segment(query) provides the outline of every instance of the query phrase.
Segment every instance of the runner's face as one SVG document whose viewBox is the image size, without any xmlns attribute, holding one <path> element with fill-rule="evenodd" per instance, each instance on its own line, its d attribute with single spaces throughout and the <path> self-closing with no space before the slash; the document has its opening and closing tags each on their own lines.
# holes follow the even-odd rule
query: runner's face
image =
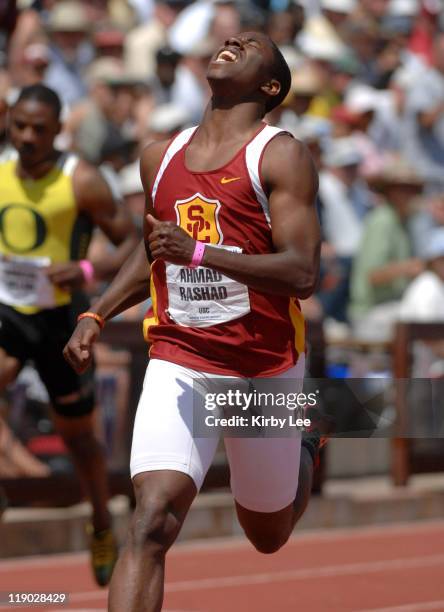
<svg viewBox="0 0 444 612">
<path fill-rule="evenodd" d="M 208 67 L 207 76 L 209 83 L 226 81 L 228 92 L 245 93 L 246 95 L 258 91 L 260 87 L 270 80 L 273 66 L 274 56 L 270 39 L 264 34 L 257 32 L 246 32 L 227 40 L 224 46 L 219 49 L 212 58 Z"/>
<path fill-rule="evenodd" d="M 59 130 L 60 125 L 51 106 L 35 100 L 23 100 L 15 105 L 11 111 L 10 126 L 10 138 L 13 145 L 18 151 L 21 161 L 26 165 L 33 165 L 45 160 L 53 151 L 54 140 Z"/>
</svg>

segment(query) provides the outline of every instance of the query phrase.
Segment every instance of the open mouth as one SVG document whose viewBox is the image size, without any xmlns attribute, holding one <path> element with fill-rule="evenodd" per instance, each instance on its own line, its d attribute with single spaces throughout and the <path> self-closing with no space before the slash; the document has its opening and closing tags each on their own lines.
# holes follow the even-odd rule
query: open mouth
<svg viewBox="0 0 444 612">
<path fill-rule="evenodd" d="M 238 59 L 238 55 L 233 52 L 227 49 L 225 49 L 218 53 L 215 62 L 220 63 L 230 62 L 232 63 L 237 61 Z"/>
</svg>

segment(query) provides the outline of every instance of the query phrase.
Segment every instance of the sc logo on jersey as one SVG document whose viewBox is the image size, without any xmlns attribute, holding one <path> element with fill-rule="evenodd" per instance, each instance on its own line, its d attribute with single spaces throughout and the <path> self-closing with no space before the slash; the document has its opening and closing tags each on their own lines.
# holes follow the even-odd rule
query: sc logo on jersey
<svg viewBox="0 0 444 612">
<path fill-rule="evenodd" d="M 221 204 L 218 200 L 206 198 L 199 193 L 197 193 L 190 198 L 176 201 L 175 206 L 177 220 L 177 224 L 189 234 L 194 239 L 204 243 L 213 244 L 220 244 L 223 240 L 223 235 L 219 223 L 219 216 Z"/>
<path fill-rule="evenodd" d="M 36 249 L 44 243 L 47 232 L 46 223 L 42 216 L 34 210 L 20 204 L 11 204 L 4 207 L 0 212 L 0 237 L 4 244 L 10 251 L 21 254 L 27 253 Z"/>
</svg>

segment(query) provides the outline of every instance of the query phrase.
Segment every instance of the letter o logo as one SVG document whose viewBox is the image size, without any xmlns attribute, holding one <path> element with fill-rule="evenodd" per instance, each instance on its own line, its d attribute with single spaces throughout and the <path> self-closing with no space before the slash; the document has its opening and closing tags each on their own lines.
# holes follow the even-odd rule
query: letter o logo
<svg viewBox="0 0 444 612">
<path fill-rule="evenodd" d="M 47 232 L 46 224 L 44 218 L 36 211 L 20 204 L 12 204 L 3 208 L 0 212 L 0 233 L 4 243 L 10 250 L 16 253 L 27 253 L 36 249 L 44 243 Z"/>
</svg>

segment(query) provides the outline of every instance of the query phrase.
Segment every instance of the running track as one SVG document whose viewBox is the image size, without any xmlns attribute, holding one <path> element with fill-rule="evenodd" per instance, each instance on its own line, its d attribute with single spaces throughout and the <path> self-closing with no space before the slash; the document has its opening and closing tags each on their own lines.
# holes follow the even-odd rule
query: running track
<svg viewBox="0 0 444 612">
<path fill-rule="evenodd" d="M 243 540 L 214 540 L 188 544 L 179 544 L 169 553 L 164 612 L 409 612 L 444 611 L 444 520 L 419 523 L 299 533 L 279 553 L 268 556 L 258 554 Z M 85 553 L 0 561 L 0 591 L 11 590 L 37 592 L 63 591 L 71 593 L 69 604 L 65 606 L 4 607 L 0 609 L 29 610 L 76 611 L 106 610 L 106 591 L 98 590 L 90 576 Z"/>
</svg>

